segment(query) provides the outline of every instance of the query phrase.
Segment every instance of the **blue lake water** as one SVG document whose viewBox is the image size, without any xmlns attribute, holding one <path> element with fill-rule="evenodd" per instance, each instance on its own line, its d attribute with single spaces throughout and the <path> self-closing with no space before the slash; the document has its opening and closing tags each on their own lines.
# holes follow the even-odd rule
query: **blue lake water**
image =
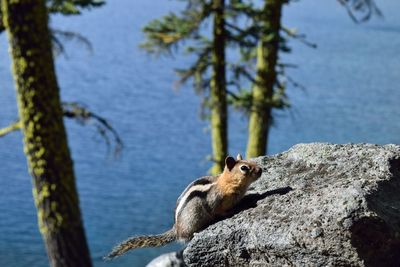
<svg viewBox="0 0 400 267">
<path fill-rule="evenodd" d="M 94 49 L 92 54 L 75 42 L 66 43 L 68 57 L 60 56 L 56 60 L 58 78 L 64 101 L 80 101 L 109 120 L 122 136 L 125 146 L 120 160 L 109 159 L 105 144 L 92 127 L 84 127 L 66 120 L 70 147 L 74 161 L 86 232 L 95 266 L 142 266 L 161 253 L 178 249 L 179 245 L 175 244 L 162 248 L 137 250 L 112 262 L 104 262 L 100 259 L 115 244 L 131 235 L 158 233 L 168 229 L 173 223 L 173 212 L 176 198 L 190 181 L 206 173 L 210 165 L 205 159 L 210 153 L 210 140 L 206 122 L 199 120 L 199 99 L 188 85 L 177 91 L 172 89 L 176 78 L 172 69 L 190 63 L 190 58 L 182 57 L 153 59 L 137 47 L 143 39 L 141 28 L 150 20 L 182 7 L 182 3 L 172 1 L 120 0 L 109 2 L 105 7 L 91 11 L 77 17 L 52 17 L 52 26 L 57 29 L 80 32 L 92 42 Z M 276 125 L 271 131 L 269 153 L 274 154 L 285 150 L 297 143 L 319 141 L 341 143 L 355 142 L 388 143 L 400 143 L 400 58 L 399 54 L 400 40 L 400 1 L 377 1 L 385 15 L 385 19 L 375 19 L 364 25 L 355 25 L 335 0 L 325 1 L 302 0 L 285 8 L 283 23 L 307 34 L 308 39 L 318 44 L 318 49 L 311 49 L 296 41 L 290 42 L 295 52 L 283 56 L 285 62 L 298 64 L 300 68 L 289 71 L 292 77 L 306 86 L 306 90 L 290 87 L 288 92 L 292 105 L 292 109 L 276 113 Z M 48 265 L 43 243 L 38 230 L 31 190 L 31 183 L 22 149 L 21 133 L 16 132 L 0 139 L 0 266 L 22 266 L 39 267 Z M 4 33 L 0 37 L 0 128 L 16 120 L 17 112 L 6 39 Z M 246 138 L 246 118 L 230 113 L 230 153 L 245 152 Z"/>
</svg>

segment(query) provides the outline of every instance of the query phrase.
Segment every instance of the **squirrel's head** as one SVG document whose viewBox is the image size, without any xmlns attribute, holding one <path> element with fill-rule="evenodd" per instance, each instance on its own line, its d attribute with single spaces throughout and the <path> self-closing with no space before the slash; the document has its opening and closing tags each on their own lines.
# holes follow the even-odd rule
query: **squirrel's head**
<svg viewBox="0 0 400 267">
<path fill-rule="evenodd" d="M 228 156 L 225 160 L 225 165 L 224 174 L 229 174 L 229 175 L 241 180 L 244 179 L 250 183 L 254 182 L 256 180 L 261 176 L 262 172 L 262 168 L 255 163 L 245 160 L 243 160 L 241 155 L 239 154 L 238 154 L 236 159 L 230 156 Z"/>
</svg>

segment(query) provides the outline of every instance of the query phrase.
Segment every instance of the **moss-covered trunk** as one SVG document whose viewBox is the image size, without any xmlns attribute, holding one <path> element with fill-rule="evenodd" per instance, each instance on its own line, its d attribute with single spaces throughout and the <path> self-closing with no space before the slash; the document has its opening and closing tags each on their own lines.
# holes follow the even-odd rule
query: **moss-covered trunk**
<svg viewBox="0 0 400 267">
<path fill-rule="evenodd" d="M 225 5 L 224 0 L 214 0 L 213 3 L 214 11 L 213 34 L 212 64 L 213 68 L 212 72 L 211 83 L 210 101 L 211 107 L 211 124 L 212 146 L 212 155 L 214 163 L 210 171 L 213 174 L 218 174 L 222 172 L 224 167 L 224 160 L 227 154 L 227 110 L 226 91 L 225 56 L 225 46 L 226 38 L 224 12 Z"/>
<path fill-rule="evenodd" d="M 37 209 L 39 227 L 45 243 L 51 266 L 67 266 L 72 267 L 91 266 L 91 262 L 82 222 L 72 163 L 67 143 L 67 139 L 62 117 L 59 92 L 54 67 L 51 44 L 48 27 L 48 18 L 44 0 L 2 0 L 2 7 L 3 21 L 8 35 L 11 52 L 14 78 L 16 86 L 19 112 L 24 140 L 24 151 L 27 157 L 29 170 L 33 178 L 33 195 Z"/>
<path fill-rule="evenodd" d="M 263 25 L 264 31 L 261 39 L 257 48 L 257 53 L 256 82 L 253 87 L 252 96 L 252 106 L 250 111 L 249 124 L 249 134 L 247 148 L 247 157 L 250 158 L 266 154 L 267 150 L 268 135 L 271 122 L 271 104 L 274 91 L 274 86 L 276 79 L 276 65 L 278 56 L 280 23 L 282 6 L 284 1 L 278 0 L 265 0 L 264 9 Z"/>
</svg>

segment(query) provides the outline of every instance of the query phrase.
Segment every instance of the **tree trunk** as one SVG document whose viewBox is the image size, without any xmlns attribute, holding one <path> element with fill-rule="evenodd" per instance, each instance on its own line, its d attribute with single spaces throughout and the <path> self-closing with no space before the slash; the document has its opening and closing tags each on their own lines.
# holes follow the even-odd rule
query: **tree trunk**
<svg viewBox="0 0 400 267">
<path fill-rule="evenodd" d="M 1 8 L 0 10 L 0 35 L 5 29 L 3 23 L 2 15 Z"/>
<path fill-rule="evenodd" d="M 51 266 L 64 267 L 70 267 L 91 266 L 90 256 L 84 232 L 79 206 L 79 201 L 75 183 L 75 178 L 62 117 L 59 92 L 55 72 L 48 26 L 48 16 L 44 0 L 2 0 L 2 7 L 3 21 L 8 34 L 11 51 L 13 70 L 17 93 L 18 106 L 24 141 L 24 151 L 27 157 L 29 171 L 33 178 L 33 195 L 37 209 L 39 228 L 44 240 Z"/>
<path fill-rule="evenodd" d="M 212 146 L 212 155 L 214 163 L 210 171 L 213 174 L 218 174 L 222 172 L 224 167 L 224 161 L 227 154 L 227 112 L 226 89 L 225 62 L 225 45 L 226 37 L 225 28 L 224 9 L 225 7 L 224 0 L 213 0 L 214 13 L 213 36 L 212 62 L 213 70 L 212 69 L 210 100 L 211 108 L 211 124 Z"/>
<path fill-rule="evenodd" d="M 251 158 L 267 154 L 267 149 L 268 135 L 271 122 L 271 103 L 274 91 L 274 86 L 276 79 L 276 72 L 275 68 L 277 62 L 279 46 L 279 37 L 281 12 L 283 1 L 277 0 L 265 0 L 264 9 L 263 25 L 264 31 L 257 48 L 256 84 L 253 86 L 252 97 L 252 106 L 250 111 L 249 124 L 249 137 L 247 147 L 247 158 Z"/>
</svg>

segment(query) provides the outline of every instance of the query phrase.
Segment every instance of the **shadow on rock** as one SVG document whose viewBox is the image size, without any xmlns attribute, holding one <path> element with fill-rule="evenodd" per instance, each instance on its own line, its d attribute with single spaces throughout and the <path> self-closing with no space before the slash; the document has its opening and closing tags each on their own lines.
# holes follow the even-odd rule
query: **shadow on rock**
<svg viewBox="0 0 400 267">
<path fill-rule="evenodd" d="M 230 215 L 225 218 L 227 218 L 231 217 L 236 214 L 248 209 L 254 208 L 257 206 L 257 202 L 269 196 L 276 195 L 283 195 L 288 193 L 293 190 L 293 188 L 288 186 L 289 187 L 284 187 L 268 191 L 265 192 L 260 194 L 260 193 L 249 194 L 243 197 L 243 198 L 232 210 Z"/>
<path fill-rule="evenodd" d="M 365 217 L 355 222 L 351 229 L 352 235 L 351 243 L 356 248 L 360 258 L 364 260 L 365 266 L 375 267 L 376 266 L 400 266 L 400 237 L 395 233 L 400 231 L 400 211 L 398 207 L 400 207 L 400 158 L 393 158 L 389 160 L 389 168 L 392 178 L 388 181 L 378 182 L 378 186 L 377 190 L 367 197 L 368 207 L 376 213 L 379 217 Z"/>
<path fill-rule="evenodd" d="M 400 239 L 396 238 L 395 234 L 387 224 L 381 219 L 377 217 L 364 217 L 357 221 L 351 228 L 352 235 L 351 240 L 351 244 L 356 248 L 360 258 L 364 261 L 365 266 L 372 267 L 385 266 L 392 267 L 396 267 L 400 266 Z"/>
</svg>

